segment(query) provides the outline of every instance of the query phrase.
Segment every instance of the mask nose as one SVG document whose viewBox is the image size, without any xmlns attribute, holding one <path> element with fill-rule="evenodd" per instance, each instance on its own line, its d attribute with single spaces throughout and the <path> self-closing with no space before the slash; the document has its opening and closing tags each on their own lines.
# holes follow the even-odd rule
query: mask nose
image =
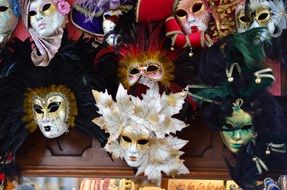
<svg viewBox="0 0 287 190">
<path fill-rule="evenodd" d="M 43 16 L 41 12 L 40 12 L 36 14 L 36 20 L 39 21 L 43 19 Z"/>
<path fill-rule="evenodd" d="M 256 28 L 260 27 L 260 26 L 257 21 L 254 21 L 251 25 L 249 29 Z"/>
<path fill-rule="evenodd" d="M 190 16 L 187 18 L 187 22 L 191 24 L 196 22 L 195 18 L 194 18 Z"/>
<path fill-rule="evenodd" d="M 43 122 L 48 122 L 49 120 L 47 113 L 48 114 L 46 111 L 44 111 L 42 119 L 43 119 Z"/>
<path fill-rule="evenodd" d="M 235 130 L 237 131 L 234 131 L 233 139 L 238 141 L 239 140 L 241 139 L 241 131 L 239 130 Z"/>
<path fill-rule="evenodd" d="M 138 152 L 137 150 L 137 146 L 136 143 L 131 143 L 130 150 L 129 149 L 130 153 L 134 154 Z"/>
</svg>

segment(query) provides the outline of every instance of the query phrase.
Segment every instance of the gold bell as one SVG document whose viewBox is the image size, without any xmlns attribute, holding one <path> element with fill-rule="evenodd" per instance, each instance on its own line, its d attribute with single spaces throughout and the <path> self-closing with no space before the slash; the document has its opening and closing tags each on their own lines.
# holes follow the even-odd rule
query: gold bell
<svg viewBox="0 0 287 190">
<path fill-rule="evenodd" d="M 256 78 L 255 81 L 256 84 L 260 84 L 261 82 L 261 78 Z"/>
<path fill-rule="evenodd" d="M 228 77 L 228 82 L 233 82 L 234 80 L 234 78 L 232 77 Z"/>
</svg>

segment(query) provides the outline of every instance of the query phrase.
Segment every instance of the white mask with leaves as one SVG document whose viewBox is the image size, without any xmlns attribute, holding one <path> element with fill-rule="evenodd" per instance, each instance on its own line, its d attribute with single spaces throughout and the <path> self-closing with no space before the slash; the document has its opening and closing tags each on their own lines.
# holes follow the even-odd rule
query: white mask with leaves
<svg viewBox="0 0 287 190">
<path fill-rule="evenodd" d="M 169 175 L 173 176 L 179 174 L 185 174 L 189 173 L 188 169 L 184 166 L 183 161 L 179 157 L 184 153 L 180 149 L 188 142 L 177 138 L 172 135 L 186 127 L 185 123 L 175 118 L 171 117 L 180 111 L 184 102 L 186 96 L 185 92 L 165 94 L 160 95 L 158 84 L 154 83 L 146 93 L 142 95 L 142 99 L 127 94 L 127 89 L 126 91 L 120 83 L 116 97 L 116 103 L 107 92 L 104 93 L 96 91 L 92 91 L 96 101 L 96 105 L 99 109 L 99 114 L 103 115 L 94 119 L 93 122 L 110 134 L 109 139 L 104 149 L 112 154 L 113 158 L 124 158 L 129 166 L 138 168 L 137 175 L 144 173 L 151 180 L 159 184 L 161 180 L 162 171 Z"/>
</svg>

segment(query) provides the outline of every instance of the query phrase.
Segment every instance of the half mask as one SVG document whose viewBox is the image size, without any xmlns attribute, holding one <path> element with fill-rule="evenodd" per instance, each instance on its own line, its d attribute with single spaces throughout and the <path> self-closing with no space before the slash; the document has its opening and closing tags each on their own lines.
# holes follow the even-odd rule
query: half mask
<svg viewBox="0 0 287 190">
<path fill-rule="evenodd" d="M 145 84 L 146 80 L 151 81 L 159 82 L 168 87 L 170 83 L 174 78 L 173 71 L 174 71 L 174 67 L 173 63 L 169 57 L 162 52 L 158 51 L 148 52 L 142 53 L 136 52 L 132 52 L 126 56 L 123 56 L 119 63 L 119 74 L 120 82 L 127 88 L 131 87 L 138 82 Z"/>
<path fill-rule="evenodd" d="M 244 32 L 253 28 L 260 27 L 266 27 L 268 30 L 270 36 L 274 35 L 276 26 L 273 19 L 272 18 L 272 9 L 269 2 L 264 0 L 251 0 L 250 2 L 245 4 L 245 5 L 241 3 L 237 8 L 236 13 L 236 21 L 237 31 L 240 33 Z"/>
</svg>

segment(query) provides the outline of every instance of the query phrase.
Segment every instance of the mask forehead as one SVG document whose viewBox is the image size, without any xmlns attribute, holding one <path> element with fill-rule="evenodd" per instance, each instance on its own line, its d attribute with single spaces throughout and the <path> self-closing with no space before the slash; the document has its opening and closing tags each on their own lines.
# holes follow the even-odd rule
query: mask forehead
<svg viewBox="0 0 287 190">
<path fill-rule="evenodd" d="M 231 124 L 234 128 L 240 128 L 245 125 L 252 125 L 252 118 L 250 114 L 246 112 L 241 109 L 234 112 L 233 113 L 231 117 L 227 117 L 225 118 L 226 122 L 227 123 Z"/>
<path fill-rule="evenodd" d="M 180 0 L 177 6 L 177 10 L 180 9 L 182 9 L 193 15 L 197 15 L 198 16 L 202 15 L 206 10 L 206 7 L 202 0 Z"/>
</svg>

